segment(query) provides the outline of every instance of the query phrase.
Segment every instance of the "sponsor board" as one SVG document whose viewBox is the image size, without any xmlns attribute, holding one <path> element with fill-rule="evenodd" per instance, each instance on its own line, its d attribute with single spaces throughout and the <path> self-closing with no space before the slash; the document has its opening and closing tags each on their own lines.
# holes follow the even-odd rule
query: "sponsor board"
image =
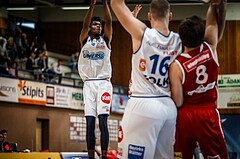
<svg viewBox="0 0 240 159">
<path fill-rule="evenodd" d="M 17 103 L 18 101 L 18 80 L 14 79 L 6 78 L 0 78 L 0 101 L 14 102 Z"/>
<path fill-rule="evenodd" d="M 54 85 L 56 86 L 50 87 L 48 85 L 48 91 L 52 93 L 50 93 L 48 94 L 47 99 L 50 100 L 48 99 L 52 98 L 52 101 L 48 102 L 47 106 L 48 105 L 57 107 L 68 108 L 70 108 L 70 89 L 71 88 L 62 86 L 58 86 Z"/>
<path fill-rule="evenodd" d="M 76 88 L 57 85 L 52 85 L 33 81 L 14 79 L 0 77 L 0 101 L 12 102 L 26 104 L 42 105 L 45 106 L 45 105 L 53 107 L 66 108 L 73 109 L 84 110 L 83 92 L 82 88 Z M 112 108 L 112 112 L 117 113 L 123 114 L 125 108 L 128 100 L 128 95 L 118 94 L 114 93 L 111 100 L 110 93 L 104 92 L 101 97 L 101 101 L 105 104 L 110 104 L 111 102 Z"/>
<path fill-rule="evenodd" d="M 112 112 L 119 113 L 119 114 L 123 114 L 128 100 L 128 96 L 126 95 L 117 94 L 113 94 L 112 105 Z"/>
<path fill-rule="evenodd" d="M 219 75 L 218 78 L 218 100 L 217 102 L 218 108 L 233 108 L 240 107 L 240 74 L 229 74 L 227 75 Z"/>
<path fill-rule="evenodd" d="M 69 139 L 73 142 L 86 142 L 86 120 L 84 116 L 77 114 L 70 114 L 70 120 Z M 118 130 L 119 124 L 118 120 L 108 119 L 109 140 L 111 142 L 116 142 L 118 139 Z M 99 123 L 98 118 L 96 118 L 95 127 L 95 136 L 100 138 L 101 133 L 100 132 Z"/>
<path fill-rule="evenodd" d="M 71 105 L 72 109 L 75 109 L 84 110 L 83 94 L 83 90 L 80 88 L 71 88 L 71 92 L 70 96 L 71 100 Z"/>
<path fill-rule="evenodd" d="M 46 87 L 44 83 L 41 83 L 24 80 L 18 80 L 18 102 L 21 103 L 26 104 L 43 105 L 45 106 L 46 104 Z"/>
<path fill-rule="evenodd" d="M 240 115 L 220 115 L 221 119 L 222 127 L 224 135 L 224 137 L 226 141 L 227 149 L 229 156 L 230 159 L 239 159 L 240 157 L 240 144 L 239 146 L 240 140 Z"/>
<path fill-rule="evenodd" d="M 82 89 L 78 88 L 74 88 L 62 86 L 51 85 L 47 85 L 46 88 L 47 95 L 46 96 L 46 105 L 49 106 L 64 108 L 75 109 L 84 110 L 83 98 Z"/>
</svg>

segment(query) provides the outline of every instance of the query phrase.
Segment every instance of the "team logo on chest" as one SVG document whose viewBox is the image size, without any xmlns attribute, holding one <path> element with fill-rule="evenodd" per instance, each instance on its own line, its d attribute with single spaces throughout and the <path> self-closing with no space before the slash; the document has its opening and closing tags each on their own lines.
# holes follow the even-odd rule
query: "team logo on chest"
<svg viewBox="0 0 240 159">
<path fill-rule="evenodd" d="M 201 64 L 212 59 L 212 56 L 210 51 L 209 49 L 203 52 L 191 59 L 185 62 L 183 65 L 187 72 L 190 72 L 191 71 Z"/>
<path fill-rule="evenodd" d="M 88 50 L 84 50 L 83 53 L 83 58 L 86 58 L 90 60 L 100 60 L 104 59 L 104 54 L 105 56 L 104 52 L 100 51 L 96 52 L 89 52 Z"/>
</svg>

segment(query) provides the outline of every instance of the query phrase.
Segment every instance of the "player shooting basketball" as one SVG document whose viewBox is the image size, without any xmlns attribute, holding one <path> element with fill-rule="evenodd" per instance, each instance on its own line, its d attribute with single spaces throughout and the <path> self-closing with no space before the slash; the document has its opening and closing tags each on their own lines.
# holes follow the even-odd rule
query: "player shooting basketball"
<svg viewBox="0 0 240 159">
<path fill-rule="evenodd" d="M 112 97 L 112 85 L 110 79 L 111 79 L 112 69 L 110 58 L 111 52 L 112 28 L 112 19 L 108 5 L 106 0 L 102 0 L 104 12 L 104 19 L 105 23 L 104 28 L 104 32 L 102 35 L 102 23 L 100 17 L 93 16 L 93 11 L 97 0 L 91 0 L 91 4 L 84 19 L 82 28 L 81 33 L 79 38 L 81 46 L 81 52 L 79 57 L 78 66 L 78 70 L 81 77 L 84 83 L 83 91 L 85 108 L 84 110 L 87 124 L 87 129 L 86 136 L 89 159 L 93 159 L 95 151 L 95 121 L 97 116 L 99 120 L 99 126 L 101 134 L 100 141 L 101 143 L 102 159 L 106 159 L 107 151 L 109 140 L 109 136 L 107 120 L 110 113 L 110 109 Z"/>
</svg>

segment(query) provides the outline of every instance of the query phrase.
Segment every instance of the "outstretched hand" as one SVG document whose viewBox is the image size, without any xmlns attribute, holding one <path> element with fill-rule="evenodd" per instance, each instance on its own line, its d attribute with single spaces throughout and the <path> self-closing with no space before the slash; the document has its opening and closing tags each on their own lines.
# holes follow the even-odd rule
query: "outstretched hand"
<svg viewBox="0 0 240 159">
<path fill-rule="evenodd" d="M 138 14 L 142 8 L 143 7 L 139 4 L 137 4 L 134 8 L 134 10 L 132 12 L 133 16 L 136 17 L 137 17 Z"/>
</svg>

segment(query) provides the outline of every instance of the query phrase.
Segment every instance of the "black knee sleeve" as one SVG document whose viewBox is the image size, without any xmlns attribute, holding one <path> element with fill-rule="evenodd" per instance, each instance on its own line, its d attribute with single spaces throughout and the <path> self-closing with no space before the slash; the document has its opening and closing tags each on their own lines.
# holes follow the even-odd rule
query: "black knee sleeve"
<svg viewBox="0 0 240 159">
<path fill-rule="evenodd" d="M 95 117 L 91 116 L 86 116 L 87 128 L 86 137 L 87 145 L 87 149 L 90 150 L 94 150 L 95 148 Z"/>
<path fill-rule="evenodd" d="M 99 126 L 101 134 L 101 141 L 100 139 L 101 143 L 101 148 L 102 150 L 106 150 L 107 152 L 109 140 L 109 135 L 107 121 L 108 115 L 100 115 L 98 116 L 99 120 Z"/>
</svg>

